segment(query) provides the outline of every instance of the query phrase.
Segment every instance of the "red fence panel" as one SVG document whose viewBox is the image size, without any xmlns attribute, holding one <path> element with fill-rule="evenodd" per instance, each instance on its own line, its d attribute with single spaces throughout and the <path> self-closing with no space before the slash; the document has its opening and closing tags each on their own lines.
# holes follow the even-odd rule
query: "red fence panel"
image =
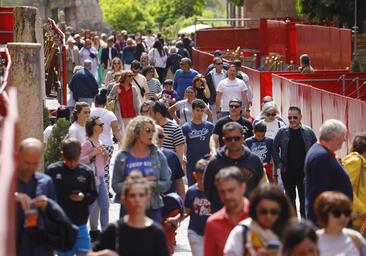
<svg viewBox="0 0 366 256">
<path fill-rule="evenodd" d="M 243 49 L 259 49 L 259 29 L 254 28 L 254 29 L 241 28 L 233 27 L 227 28 L 212 28 L 208 29 L 200 30 L 196 32 L 196 47 L 201 50 L 206 51 L 210 51 L 218 49 L 236 49 L 238 46 Z"/>
<path fill-rule="evenodd" d="M 0 44 L 5 44 L 13 41 L 13 33 L 14 27 L 13 16 L 14 8 L 12 7 L 0 7 Z"/>
</svg>

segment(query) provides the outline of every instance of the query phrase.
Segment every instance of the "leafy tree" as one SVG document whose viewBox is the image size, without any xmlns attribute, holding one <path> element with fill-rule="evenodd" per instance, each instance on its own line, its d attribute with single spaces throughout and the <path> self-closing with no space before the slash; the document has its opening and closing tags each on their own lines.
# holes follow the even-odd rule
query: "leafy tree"
<svg viewBox="0 0 366 256">
<path fill-rule="evenodd" d="M 244 5 L 244 1 L 242 0 L 228 0 L 228 1 L 237 6 L 243 6 Z"/>
<path fill-rule="evenodd" d="M 50 164 L 58 161 L 62 159 L 60 154 L 62 141 L 64 140 L 68 132 L 69 127 L 71 123 L 64 118 L 59 118 L 61 119 L 58 119 L 53 127 L 51 134 L 48 139 L 45 151 L 45 169 Z"/>
<path fill-rule="evenodd" d="M 297 10 L 300 15 L 307 15 L 310 20 L 316 19 L 320 21 L 326 20 L 330 20 L 335 22 L 339 26 L 343 26 L 352 27 L 354 23 L 354 0 L 350 0 L 346 1 L 342 0 L 296 0 L 296 6 Z M 357 0 L 358 6 L 358 25 L 362 27 L 362 22 L 366 17 L 366 1 L 362 0 Z"/>
<path fill-rule="evenodd" d="M 114 27 L 112 28 L 119 30 L 126 29 L 127 31 L 140 32 L 144 31 L 148 28 L 152 28 L 154 26 L 154 22 L 152 16 L 147 12 L 143 3 L 146 3 L 148 1 L 128 0 L 99 0 L 99 4 L 102 10 L 104 20 L 108 23 Z"/>
</svg>

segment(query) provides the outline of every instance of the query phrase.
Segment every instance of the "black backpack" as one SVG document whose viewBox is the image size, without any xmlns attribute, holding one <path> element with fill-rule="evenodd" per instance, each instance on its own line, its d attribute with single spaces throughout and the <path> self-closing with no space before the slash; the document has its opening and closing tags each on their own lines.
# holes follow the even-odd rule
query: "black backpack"
<svg viewBox="0 0 366 256">
<path fill-rule="evenodd" d="M 172 63 L 170 68 L 173 74 L 175 74 L 175 73 L 180 67 L 180 63 L 182 56 L 180 54 L 176 54 L 171 57 L 173 57 L 172 59 Z"/>
</svg>

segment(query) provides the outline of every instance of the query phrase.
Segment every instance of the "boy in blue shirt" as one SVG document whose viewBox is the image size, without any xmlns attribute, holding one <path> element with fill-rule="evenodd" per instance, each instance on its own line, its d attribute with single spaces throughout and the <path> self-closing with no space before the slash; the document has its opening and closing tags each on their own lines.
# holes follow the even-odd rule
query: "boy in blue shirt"
<svg viewBox="0 0 366 256">
<path fill-rule="evenodd" d="M 271 161 L 272 155 L 272 147 L 273 141 L 271 138 L 265 137 L 266 129 L 266 124 L 263 122 L 257 122 L 254 126 L 254 136 L 251 137 L 245 140 L 246 143 L 250 150 L 259 157 L 262 162 L 267 174 L 269 180 L 272 182 L 272 165 Z"/>
<path fill-rule="evenodd" d="M 184 200 L 185 212 L 181 218 L 181 222 L 186 217 L 190 216 L 189 224 L 188 229 L 188 238 L 192 251 L 192 255 L 197 255 L 195 256 L 203 255 L 204 249 L 203 245 L 204 241 L 204 231 L 207 219 L 211 214 L 211 205 L 209 201 L 204 193 L 203 188 L 203 177 L 204 171 L 207 165 L 208 161 L 204 159 L 200 159 L 196 164 L 193 174 L 194 177 L 197 182 L 189 188 L 186 194 L 185 201 Z"/>
</svg>

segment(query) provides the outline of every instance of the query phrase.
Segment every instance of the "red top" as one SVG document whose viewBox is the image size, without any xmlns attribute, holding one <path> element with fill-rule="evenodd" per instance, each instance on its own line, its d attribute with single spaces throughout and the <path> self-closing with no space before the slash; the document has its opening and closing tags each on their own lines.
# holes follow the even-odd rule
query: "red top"
<svg viewBox="0 0 366 256">
<path fill-rule="evenodd" d="M 243 210 L 238 219 L 237 222 L 234 223 L 226 211 L 226 208 L 224 207 L 214 214 L 208 218 L 205 229 L 204 242 L 204 256 L 223 256 L 223 253 L 226 241 L 232 229 L 241 221 L 248 217 L 249 205 L 249 201 L 244 197 L 244 205 Z"/>
<path fill-rule="evenodd" d="M 133 95 L 132 84 L 130 84 L 128 89 L 126 91 L 125 87 L 121 86 L 120 87 L 121 93 L 120 91 L 119 97 L 119 101 L 121 112 L 121 117 L 124 118 L 132 118 L 136 116 L 135 109 L 134 111 Z"/>
</svg>

